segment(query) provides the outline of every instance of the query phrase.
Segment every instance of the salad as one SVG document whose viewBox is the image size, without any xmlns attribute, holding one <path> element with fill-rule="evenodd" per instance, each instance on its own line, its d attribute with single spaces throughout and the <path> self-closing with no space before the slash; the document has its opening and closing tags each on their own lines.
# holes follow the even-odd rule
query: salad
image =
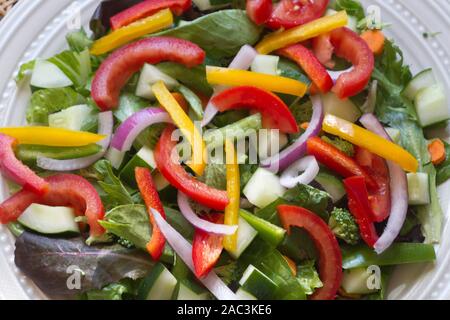
<svg viewBox="0 0 450 320">
<path fill-rule="evenodd" d="M 67 33 L 68 49 L 51 57 L 37 59 L 22 65 L 16 79 L 19 87 L 32 89 L 26 116 L 28 126 L 0 128 L 0 168 L 12 195 L 0 205 L 0 221 L 16 236 L 15 265 L 49 297 L 73 299 L 220 300 L 312 299 L 384 299 L 393 266 L 435 261 L 434 245 L 440 241 L 443 215 L 436 188 L 450 177 L 450 144 L 430 135 L 430 129 L 446 125 L 450 115 L 444 89 L 429 68 L 413 76 L 396 43 L 384 35 L 387 26 L 355 0 L 282 0 L 273 4 L 271 0 L 145 0 L 110 0 L 101 2 L 91 19 L 88 32 L 84 28 Z"/>
</svg>

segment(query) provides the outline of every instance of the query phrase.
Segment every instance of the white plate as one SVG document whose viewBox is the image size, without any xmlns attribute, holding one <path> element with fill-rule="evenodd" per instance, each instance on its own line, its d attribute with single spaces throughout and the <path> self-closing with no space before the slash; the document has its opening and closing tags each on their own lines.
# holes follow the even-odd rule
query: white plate
<svg viewBox="0 0 450 320">
<path fill-rule="evenodd" d="M 81 12 L 81 21 L 85 26 L 100 0 L 22 0 L 0 24 L 0 126 L 11 125 L 20 125 L 24 123 L 24 116 L 29 94 L 24 88 L 18 90 L 13 79 L 21 63 L 39 57 L 48 57 L 64 49 L 65 43 L 64 38 L 69 28 L 76 20 L 77 12 Z M 433 66 L 435 75 L 450 89 L 450 47 L 449 43 L 450 5 L 449 0 L 364 0 L 366 6 L 373 4 L 380 6 L 383 21 L 395 24 L 387 32 L 404 51 L 406 61 L 411 64 L 413 72 Z M 450 185 L 448 183 L 439 190 L 446 218 L 444 225 L 442 245 L 436 247 L 438 258 L 435 265 L 414 265 L 398 268 L 391 282 L 389 298 L 396 299 L 450 299 L 450 227 L 448 222 Z M 0 299 L 42 299 L 46 297 L 14 266 L 14 239 L 4 227 L 0 225 Z M 422 37 L 422 33 L 441 31 L 441 35 L 427 40 Z M 0 198 L 4 199 L 7 195 L 5 182 L 0 182 Z"/>
</svg>

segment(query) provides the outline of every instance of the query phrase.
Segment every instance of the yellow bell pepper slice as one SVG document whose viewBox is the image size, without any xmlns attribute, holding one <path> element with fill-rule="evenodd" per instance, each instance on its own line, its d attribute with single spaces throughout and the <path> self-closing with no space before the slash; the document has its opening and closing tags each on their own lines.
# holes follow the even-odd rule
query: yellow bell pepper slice
<svg viewBox="0 0 450 320">
<path fill-rule="evenodd" d="M 398 145 L 379 136 L 363 128 L 348 121 L 329 114 L 327 114 L 324 119 L 323 123 L 322 130 L 326 132 L 340 137 L 356 145 L 366 149 L 371 152 L 378 155 L 383 158 L 394 162 L 401 166 L 405 170 L 411 172 L 416 172 L 418 169 L 418 162 L 416 158 L 407 151 Z"/>
<path fill-rule="evenodd" d="M 95 41 L 90 51 L 94 55 L 99 55 L 104 54 L 124 45 L 125 44 L 146 35 L 163 29 L 169 27 L 173 24 L 173 16 L 170 9 L 164 9 L 151 16 L 135 22 L 129 25 L 116 30 L 105 36 Z"/>
<path fill-rule="evenodd" d="M 227 191 L 229 202 L 225 210 L 224 221 L 224 225 L 238 225 L 239 221 L 240 201 L 240 179 L 239 166 L 237 160 L 237 155 L 234 147 L 234 143 L 228 139 L 225 142 L 226 164 Z M 230 252 L 235 252 L 237 247 L 237 237 L 239 230 L 237 230 L 234 235 L 224 236 L 223 245 L 225 249 Z"/>
<path fill-rule="evenodd" d="M 42 145 L 49 146 L 76 147 L 96 143 L 104 139 L 107 136 L 81 131 L 75 131 L 59 128 L 34 126 L 32 127 L 20 127 L 0 128 L 0 133 L 16 138 L 20 144 Z"/>
<path fill-rule="evenodd" d="M 208 66 L 207 65 L 206 70 L 208 83 L 215 85 L 238 86 L 245 86 L 243 85 L 253 86 L 270 91 L 303 97 L 309 87 L 304 83 L 290 78 L 248 71 L 225 68 Z"/>
<path fill-rule="evenodd" d="M 187 163 L 190 168 L 199 176 L 202 175 L 206 165 L 204 158 L 206 155 L 206 147 L 201 134 L 194 124 L 162 81 L 159 81 L 152 86 L 153 92 L 160 105 L 166 110 L 177 127 L 178 127 L 189 142 L 192 147 L 192 160 Z"/>
<path fill-rule="evenodd" d="M 266 37 L 256 46 L 256 50 L 261 54 L 267 54 L 278 49 L 283 48 L 289 45 L 307 40 L 329 32 L 340 27 L 347 26 L 348 18 L 346 11 L 342 11 L 330 16 L 326 16 L 300 26 L 295 27 L 287 30 L 270 34 Z"/>
</svg>

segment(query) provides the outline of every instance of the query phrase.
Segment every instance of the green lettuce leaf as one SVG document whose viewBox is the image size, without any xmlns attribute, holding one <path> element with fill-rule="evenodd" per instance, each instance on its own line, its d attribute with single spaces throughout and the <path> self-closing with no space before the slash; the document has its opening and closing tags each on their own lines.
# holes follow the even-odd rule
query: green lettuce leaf
<svg viewBox="0 0 450 320">
<path fill-rule="evenodd" d="M 450 179 L 450 144 L 449 144 L 445 141 L 443 141 L 445 146 L 446 153 L 446 157 L 445 161 L 440 164 L 436 167 L 437 173 L 436 180 L 438 185 L 443 183 L 449 179 Z"/>
<path fill-rule="evenodd" d="M 20 83 L 26 76 L 31 74 L 31 73 L 34 68 L 35 64 L 35 60 L 31 60 L 21 65 L 19 70 L 18 74 L 15 79 L 17 83 Z"/>
<path fill-rule="evenodd" d="M 365 15 L 364 9 L 362 5 L 359 1 L 351 0 L 336 0 L 335 3 L 335 8 L 337 11 L 342 10 L 346 10 L 346 12 L 350 15 L 355 17 L 359 20 L 364 19 Z"/>
<path fill-rule="evenodd" d="M 96 289 L 85 292 L 80 298 L 82 300 L 126 300 L 135 298 L 137 296 L 137 292 L 140 282 L 139 280 L 133 280 L 129 278 L 125 278 L 118 282 L 110 284 L 101 289 Z"/>
<path fill-rule="evenodd" d="M 93 41 L 88 37 L 84 28 L 81 28 L 81 29 L 70 32 L 66 35 L 66 40 L 68 44 L 70 49 L 77 52 L 81 52 L 85 50 L 86 48 L 90 48 L 93 43 Z"/>
<path fill-rule="evenodd" d="M 90 54 L 88 48 L 79 53 L 74 51 L 64 51 L 47 60 L 54 64 L 66 74 L 69 79 L 73 82 L 75 88 L 80 89 L 84 89 L 87 83 L 92 70 Z"/>
<path fill-rule="evenodd" d="M 307 295 L 311 295 L 314 293 L 315 289 L 323 287 L 323 284 L 319 277 L 319 275 L 316 269 L 314 260 L 308 260 L 310 261 L 305 261 L 297 267 L 297 278 L 301 285 L 304 291 Z"/>
</svg>

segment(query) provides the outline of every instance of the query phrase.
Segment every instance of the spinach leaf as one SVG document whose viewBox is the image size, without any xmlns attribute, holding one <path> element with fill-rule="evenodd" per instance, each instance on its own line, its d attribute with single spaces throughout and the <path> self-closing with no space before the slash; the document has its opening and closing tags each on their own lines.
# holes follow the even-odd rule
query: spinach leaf
<svg viewBox="0 0 450 320">
<path fill-rule="evenodd" d="M 48 125 L 48 115 L 62 110 L 75 105 L 86 103 L 86 99 L 71 88 L 55 88 L 53 89 L 43 89 L 35 91 L 32 95 L 27 110 L 27 122 L 30 124 L 37 124 Z"/>
<path fill-rule="evenodd" d="M 240 270 L 245 270 L 248 265 L 252 264 L 276 283 L 278 287 L 274 293 L 273 291 L 273 299 L 286 300 L 302 300 L 306 299 L 306 296 L 302 286 L 296 277 L 294 277 L 286 261 L 279 251 L 275 249 L 270 245 L 260 238 L 256 238 L 249 247 L 246 249 L 237 262 L 239 266 Z"/>
<path fill-rule="evenodd" d="M 192 68 L 188 68 L 185 66 L 177 63 L 171 62 L 164 62 L 157 65 L 157 68 L 162 72 L 176 79 L 191 89 L 199 92 L 208 96 L 212 95 L 213 89 L 209 84 L 206 79 L 206 73 L 205 66 L 197 66 Z"/>
<path fill-rule="evenodd" d="M 311 82 L 308 77 L 304 74 L 299 66 L 295 63 L 283 57 L 280 57 L 280 60 L 278 64 L 278 72 L 279 72 L 281 76 L 291 78 L 307 84 L 309 85 Z"/>
<path fill-rule="evenodd" d="M 346 12 L 350 15 L 355 17 L 359 20 L 364 19 L 365 15 L 364 9 L 362 5 L 359 1 L 351 0 L 336 0 L 335 3 L 335 9 L 339 11 L 340 10 L 346 10 Z"/>
<path fill-rule="evenodd" d="M 15 258 L 15 265 L 27 276 L 46 294 L 52 297 L 70 297 L 94 289 L 100 289 L 107 285 L 121 280 L 125 278 L 137 279 L 146 275 L 153 265 L 147 254 L 137 250 L 130 250 L 118 245 L 88 247 L 81 237 L 72 239 L 57 239 L 34 234 L 25 231 L 16 241 Z M 77 289 L 77 275 L 80 275 L 80 285 Z M 74 285 L 75 289 L 70 290 L 68 284 Z"/>
<path fill-rule="evenodd" d="M 449 144 L 445 141 L 443 141 L 445 146 L 446 153 L 446 157 L 445 161 L 440 164 L 436 167 L 437 173 L 436 180 L 438 185 L 443 183 L 449 179 L 450 177 L 450 144 Z"/>
<path fill-rule="evenodd" d="M 202 102 L 198 96 L 188 88 L 182 85 L 178 86 L 178 90 L 184 97 L 188 103 L 191 109 L 194 113 L 197 120 L 202 120 L 203 118 L 203 107 Z"/>
<path fill-rule="evenodd" d="M 110 284 L 101 289 L 96 289 L 88 291 L 79 298 L 82 300 L 124 300 L 128 298 L 132 299 L 137 296 L 137 291 L 140 283 L 141 282 L 127 278 L 116 283 Z"/>
<path fill-rule="evenodd" d="M 220 60 L 234 56 L 244 44 L 254 45 L 259 39 L 262 31 L 262 28 L 254 24 L 247 16 L 245 11 L 241 10 L 221 10 L 207 15 L 172 29 L 166 30 L 151 36 L 171 36 L 188 40 L 197 44 L 206 51 L 207 55 L 213 59 Z"/>
<path fill-rule="evenodd" d="M 304 262 L 297 267 L 297 277 L 304 291 L 307 295 L 311 295 L 314 293 L 315 289 L 323 287 L 323 284 L 319 277 L 318 273 L 315 267 L 315 263 L 312 259 Z"/>
</svg>

